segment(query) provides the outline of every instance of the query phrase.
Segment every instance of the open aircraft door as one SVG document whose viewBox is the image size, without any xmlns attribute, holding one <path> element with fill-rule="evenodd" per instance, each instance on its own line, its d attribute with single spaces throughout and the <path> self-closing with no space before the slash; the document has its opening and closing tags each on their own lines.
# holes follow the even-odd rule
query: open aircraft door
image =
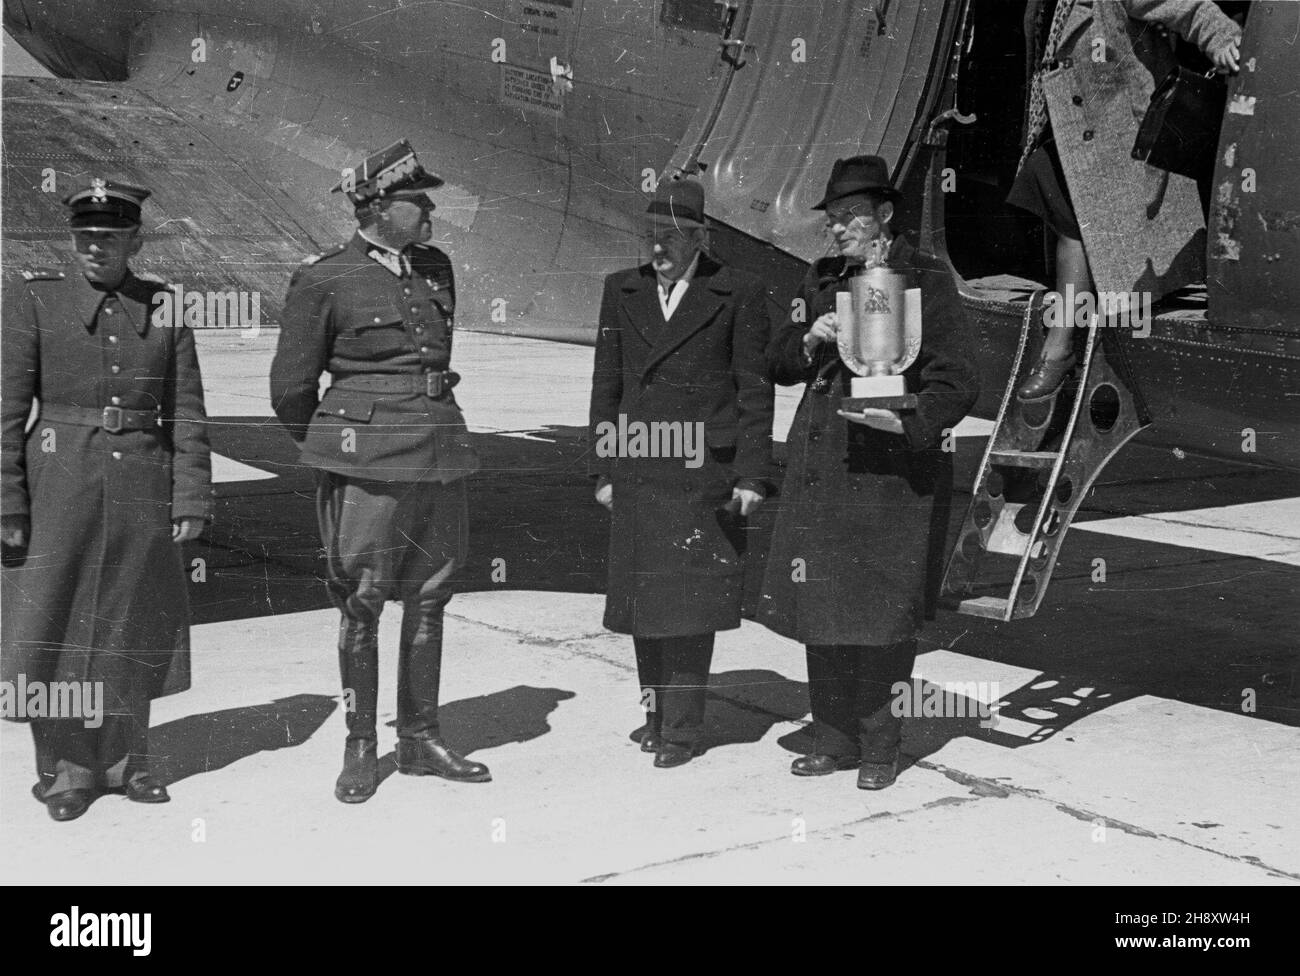
<svg viewBox="0 0 1300 976">
<path fill-rule="evenodd" d="M 804 260 L 813 260 L 827 252 L 821 217 L 812 211 L 835 158 L 863 153 L 882 155 L 895 169 L 895 182 L 902 186 L 917 159 L 921 137 L 944 82 L 952 40 L 966 4 L 931 0 L 881 0 L 875 3 L 810 2 L 797 4 L 743 0 L 726 4 L 721 55 L 731 68 L 722 74 L 713 97 L 703 100 L 666 172 L 700 174 L 712 217 Z M 915 205 L 920 195 L 909 194 Z"/>
</svg>

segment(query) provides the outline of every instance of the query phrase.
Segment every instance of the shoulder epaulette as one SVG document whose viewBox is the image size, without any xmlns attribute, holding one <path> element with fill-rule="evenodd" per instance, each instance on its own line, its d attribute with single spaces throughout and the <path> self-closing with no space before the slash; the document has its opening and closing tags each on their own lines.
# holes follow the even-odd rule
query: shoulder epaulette
<svg viewBox="0 0 1300 976">
<path fill-rule="evenodd" d="M 65 273 L 56 269 L 44 268 L 30 268 L 21 270 L 22 277 L 28 282 L 40 280 L 60 280 L 65 278 Z"/>
<path fill-rule="evenodd" d="M 302 261 L 302 265 L 311 265 L 316 263 L 323 259 L 327 258 L 342 252 L 347 246 L 346 242 L 325 251 L 315 255 L 309 256 Z"/>
</svg>

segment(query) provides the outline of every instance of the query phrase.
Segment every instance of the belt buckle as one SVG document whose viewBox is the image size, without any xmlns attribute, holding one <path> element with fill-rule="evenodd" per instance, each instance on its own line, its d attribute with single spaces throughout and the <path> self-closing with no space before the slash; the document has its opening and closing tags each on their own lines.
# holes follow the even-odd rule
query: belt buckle
<svg viewBox="0 0 1300 976">
<path fill-rule="evenodd" d="M 435 398 L 440 397 L 443 391 L 443 373 L 434 371 L 425 372 L 426 397 Z"/>
<path fill-rule="evenodd" d="M 122 408 L 115 406 L 108 406 L 103 408 L 101 416 L 101 426 L 107 433 L 120 433 L 123 429 L 124 418 Z"/>
</svg>

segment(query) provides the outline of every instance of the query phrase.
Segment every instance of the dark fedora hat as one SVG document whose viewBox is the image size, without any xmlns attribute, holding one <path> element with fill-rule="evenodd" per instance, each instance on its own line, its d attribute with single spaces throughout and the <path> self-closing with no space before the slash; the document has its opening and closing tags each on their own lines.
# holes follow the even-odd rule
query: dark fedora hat
<svg viewBox="0 0 1300 976">
<path fill-rule="evenodd" d="M 855 194 L 872 193 L 894 202 L 900 199 L 901 195 L 894 187 L 890 179 L 888 165 L 881 156 L 863 155 L 838 159 L 834 163 L 824 197 L 811 209 L 824 211 L 828 204 L 838 199 Z"/>
<path fill-rule="evenodd" d="M 704 189 L 698 181 L 691 179 L 661 180 L 653 198 L 646 211 L 646 218 L 656 224 L 668 224 L 684 229 L 706 227 L 704 208 Z"/>
</svg>

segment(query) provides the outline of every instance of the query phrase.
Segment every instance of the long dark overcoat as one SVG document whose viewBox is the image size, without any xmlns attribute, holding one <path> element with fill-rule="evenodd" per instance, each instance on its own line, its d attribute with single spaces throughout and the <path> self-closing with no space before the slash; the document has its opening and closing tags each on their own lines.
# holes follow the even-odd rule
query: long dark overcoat
<svg viewBox="0 0 1300 976">
<path fill-rule="evenodd" d="M 1098 291 L 1150 293 L 1152 300 L 1205 276 L 1205 223 L 1196 185 L 1190 178 L 1160 170 L 1132 158 L 1131 151 L 1154 89 L 1178 65 L 1161 26 L 1174 30 L 1202 49 L 1237 32 L 1238 28 L 1211 0 L 1059 0 L 1071 4 L 1051 68 L 1043 80 L 1048 112 L 1073 206 L 1077 214 L 1090 267 Z"/>
<path fill-rule="evenodd" d="M 852 377 L 834 349 L 826 346 L 812 366 L 804 365 L 802 337 L 819 316 L 835 309 L 835 292 L 848 289 L 843 258 L 825 258 L 812 265 L 786 322 L 766 352 L 775 380 L 783 385 L 809 382 L 787 439 L 788 457 L 756 619 L 777 633 L 807 644 L 883 645 L 913 637 L 922 623 L 927 587 L 939 563 L 952 482 L 952 438 L 946 436 L 973 406 L 979 389 L 971 336 L 950 271 L 939 261 L 916 250 L 900 236 L 891 247 L 888 265 L 907 274 L 908 286 L 922 289 L 923 340 L 917 361 L 904 373 L 908 390 L 920 396 L 916 411 L 904 414 L 904 434 L 896 434 L 852 423 L 835 415 Z M 829 389 L 821 390 L 812 381 L 822 362 L 831 364 Z"/>
<path fill-rule="evenodd" d="M 202 387 L 193 335 L 185 328 L 152 324 L 153 296 L 165 286 L 130 275 L 119 291 L 106 297 L 76 271 L 43 273 L 6 283 L 3 322 L 2 444 L 0 448 L 4 514 L 30 515 L 30 541 L 22 565 L 3 568 L 3 635 L 2 674 L 5 681 L 104 681 L 106 710 L 128 712 L 133 703 L 189 688 L 189 613 L 181 548 L 171 540 L 172 519 L 211 517 L 210 465 Z M 161 409 L 162 427 L 116 433 L 39 417 L 25 433 L 33 398 L 42 403 L 99 409 L 113 404 L 129 410 Z"/>
<path fill-rule="evenodd" d="M 738 483 L 762 491 L 770 475 L 773 392 L 763 355 L 776 311 L 760 279 L 702 256 L 694 277 L 671 318 L 666 322 L 659 304 L 655 272 L 649 264 L 609 276 L 603 290 L 590 412 L 591 472 L 611 478 L 614 488 L 604 625 L 613 631 L 649 637 L 682 636 L 735 628 L 740 624 L 746 549 L 746 521 L 723 511 Z M 705 442 L 699 467 L 688 467 L 683 457 L 602 457 L 602 433 L 619 428 L 621 415 L 624 428 L 633 432 L 640 423 L 701 424 Z"/>
</svg>

